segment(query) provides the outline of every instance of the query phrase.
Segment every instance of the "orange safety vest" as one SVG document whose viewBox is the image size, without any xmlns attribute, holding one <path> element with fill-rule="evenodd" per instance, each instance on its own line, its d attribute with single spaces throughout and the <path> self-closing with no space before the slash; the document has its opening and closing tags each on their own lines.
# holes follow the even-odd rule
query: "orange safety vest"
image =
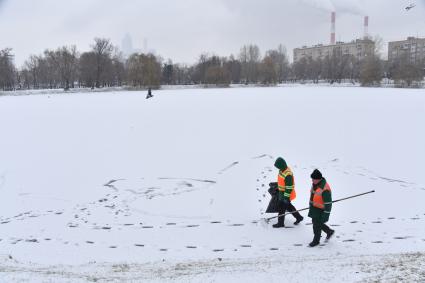
<svg viewBox="0 0 425 283">
<path fill-rule="evenodd" d="M 284 193 L 286 188 L 288 187 L 288 188 L 290 187 L 285 184 L 285 178 L 288 176 L 293 176 L 293 174 L 290 168 L 288 167 L 283 171 L 280 170 L 278 176 L 278 189 L 279 191 Z M 295 180 L 293 185 L 291 193 L 289 198 L 290 200 L 291 201 L 295 199 L 296 198 L 295 185 Z"/>
<path fill-rule="evenodd" d="M 311 190 L 311 194 L 313 194 L 313 198 L 310 202 L 313 206 L 320 209 L 324 209 L 325 205 L 322 195 L 324 191 L 330 191 L 331 193 L 331 189 L 327 182 L 326 183 L 323 189 L 319 187 L 315 190 L 314 189 L 314 185 L 313 185 Z"/>
</svg>

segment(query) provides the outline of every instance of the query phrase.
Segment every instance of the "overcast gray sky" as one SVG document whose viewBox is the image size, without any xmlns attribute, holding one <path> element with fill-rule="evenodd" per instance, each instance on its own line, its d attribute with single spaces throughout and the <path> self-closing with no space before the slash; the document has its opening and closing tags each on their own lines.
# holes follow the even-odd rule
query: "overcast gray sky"
<svg viewBox="0 0 425 283">
<path fill-rule="evenodd" d="M 425 0 L 119 0 L 0 0 L 0 49 L 7 47 L 13 48 L 17 65 L 20 66 L 30 54 L 40 54 L 44 49 L 73 44 L 77 45 L 79 51 L 89 50 L 94 37 L 103 37 L 110 38 L 114 45 L 121 47 L 122 40 L 126 33 L 130 33 L 135 48 L 142 48 L 144 38 L 148 39 L 149 48 L 154 50 L 165 59 L 170 58 L 175 62 L 186 63 L 194 63 L 202 52 L 213 52 L 218 55 L 225 56 L 238 53 L 241 46 L 248 43 L 256 43 L 264 54 L 267 49 L 275 48 L 281 43 L 286 46 L 291 57 L 293 47 L 329 42 L 330 22 L 330 11 L 337 10 L 337 40 L 349 41 L 363 35 L 363 15 L 370 15 L 370 35 L 379 34 L 385 42 L 403 39 L 410 35 L 425 37 Z M 404 8 L 412 2 L 418 6 L 408 12 Z"/>
</svg>

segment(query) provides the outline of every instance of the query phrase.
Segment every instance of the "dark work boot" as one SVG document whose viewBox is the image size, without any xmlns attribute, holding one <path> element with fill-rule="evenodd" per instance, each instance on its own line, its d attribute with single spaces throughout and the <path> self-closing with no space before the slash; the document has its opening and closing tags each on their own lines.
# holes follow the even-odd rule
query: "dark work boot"
<svg viewBox="0 0 425 283">
<path fill-rule="evenodd" d="M 294 225 L 298 225 L 301 221 L 303 221 L 304 218 L 301 216 L 298 218 L 297 219 L 294 223 Z"/>
<path fill-rule="evenodd" d="M 275 223 L 277 224 L 273 224 L 272 227 L 275 228 L 280 228 L 285 227 L 285 225 L 280 223 Z"/>
<path fill-rule="evenodd" d="M 280 228 L 285 227 L 284 222 L 284 216 L 278 218 L 278 223 L 277 223 L 273 225 L 272 224 L 273 228 Z"/>
<path fill-rule="evenodd" d="M 327 233 L 326 240 L 327 242 L 330 238 L 331 239 L 335 232 L 335 230 L 331 230 Z"/>
<path fill-rule="evenodd" d="M 311 243 L 309 243 L 310 248 L 311 247 L 314 247 L 320 244 L 320 237 L 316 237 L 316 235 Z"/>
</svg>

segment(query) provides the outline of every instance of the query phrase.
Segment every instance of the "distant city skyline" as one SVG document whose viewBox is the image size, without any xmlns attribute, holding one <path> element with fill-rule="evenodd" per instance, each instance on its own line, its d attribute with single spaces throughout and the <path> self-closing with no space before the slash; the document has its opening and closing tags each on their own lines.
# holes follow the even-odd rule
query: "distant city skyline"
<svg viewBox="0 0 425 283">
<path fill-rule="evenodd" d="M 130 35 L 132 49 L 152 50 L 165 59 L 169 58 L 178 63 L 194 63 L 202 52 L 213 53 L 221 56 L 238 55 L 241 46 L 248 44 L 255 44 L 259 46 L 262 53 L 283 43 L 292 59 L 292 49 L 306 45 L 325 44 L 329 43 L 330 26 L 330 11 L 336 11 L 336 41 L 350 41 L 363 36 L 363 16 L 370 16 L 369 33 L 372 37 L 378 34 L 384 41 L 384 55 L 387 51 L 386 43 L 390 41 L 404 40 L 409 36 L 425 37 L 425 1 L 351 0 L 265 0 L 260 3 L 255 0 L 187 0 L 183 1 L 161 0 L 130 0 L 118 3 L 112 0 L 74 0 L 70 6 L 68 1 L 58 0 L 0 0 L 0 49 L 12 47 L 16 64 L 19 68 L 31 54 L 40 54 L 46 49 L 54 49 L 64 45 L 76 45 L 80 52 L 89 51 L 95 37 L 109 38 L 114 45 L 122 49 L 124 36 Z M 405 9 L 412 2 L 418 5 L 409 11 Z"/>
</svg>

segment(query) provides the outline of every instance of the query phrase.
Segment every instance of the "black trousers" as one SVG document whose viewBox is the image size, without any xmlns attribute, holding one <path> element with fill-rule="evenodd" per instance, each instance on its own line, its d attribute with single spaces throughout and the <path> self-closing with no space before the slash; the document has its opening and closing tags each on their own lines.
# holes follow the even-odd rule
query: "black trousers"
<svg viewBox="0 0 425 283">
<path fill-rule="evenodd" d="M 297 210 L 292 204 L 290 201 L 287 205 L 281 201 L 279 201 L 278 210 L 279 215 L 285 214 L 287 212 L 285 211 L 292 212 L 293 212 Z M 299 212 L 294 212 L 296 213 L 292 213 L 292 214 L 297 220 L 302 218 L 302 217 Z M 280 224 L 284 224 L 285 216 L 282 216 L 278 218 L 278 223 Z"/>
<path fill-rule="evenodd" d="M 320 240 L 321 234 L 322 231 L 326 233 L 328 233 L 332 230 L 329 227 L 318 218 L 312 218 L 313 227 L 314 237 L 315 239 Z"/>
</svg>

